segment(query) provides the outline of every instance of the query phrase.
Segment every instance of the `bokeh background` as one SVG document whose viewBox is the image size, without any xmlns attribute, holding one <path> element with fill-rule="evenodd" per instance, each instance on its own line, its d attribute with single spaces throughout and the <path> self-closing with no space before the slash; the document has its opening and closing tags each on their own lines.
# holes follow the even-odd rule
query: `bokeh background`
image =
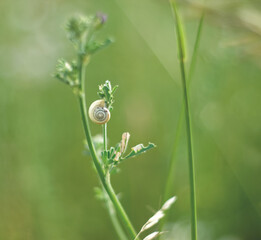
<svg viewBox="0 0 261 240">
<path fill-rule="evenodd" d="M 99 184 L 89 157 L 83 155 L 83 133 L 77 101 L 70 88 L 50 76 L 55 70 L 56 60 L 61 57 L 68 59 L 74 58 L 73 48 L 65 36 L 64 25 L 66 19 L 76 13 L 91 14 L 101 11 L 108 14 L 108 22 L 99 37 L 112 36 L 116 39 L 114 45 L 94 56 L 87 72 L 87 93 L 88 105 L 97 98 L 97 86 L 107 79 L 120 86 L 116 96 L 115 106 L 109 126 L 109 141 L 113 146 L 120 140 L 122 132 L 129 131 L 131 135 L 130 145 L 151 142 L 157 143 L 157 148 L 139 157 L 125 162 L 121 167 L 121 172 L 113 177 L 113 183 L 136 228 L 140 228 L 161 204 L 176 128 L 182 104 L 181 85 L 173 20 L 168 2 L 164 0 L 111 0 L 80 0 L 12 1 L 2 0 L 0 4 L 1 31 L 0 36 L 0 240 L 50 240 L 117 239 L 103 203 L 95 199 L 93 188 Z M 190 98 L 192 113 L 193 136 L 195 151 L 199 229 L 199 240 L 261 240 L 260 224 L 261 206 L 260 198 L 261 120 L 261 28 L 260 1 L 239 0 L 235 1 L 206 1 L 205 5 L 195 1 L 182 1 L 180 8 L 185 25 L 188 51 L 187 62 L 189 64 L 201 11 L 205 9 L 205 19 L 196 67 L 190 87 Z M 178 198 L 170 213 L 167 239 L 188 240 L 190 235 L 189 216 L 189 194 L 185 131 L 183 128 L 177 154 L 173 192 Z M 93 135 L 100 134 L 101 128 L 91 124 Z"/>
</svg>

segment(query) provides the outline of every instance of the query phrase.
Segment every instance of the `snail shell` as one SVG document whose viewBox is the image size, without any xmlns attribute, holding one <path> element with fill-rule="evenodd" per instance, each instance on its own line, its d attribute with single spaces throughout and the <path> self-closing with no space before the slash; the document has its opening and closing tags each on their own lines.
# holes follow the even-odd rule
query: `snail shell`
<svg viewBox="0 0 261 240">
<path fill-rule="evenodd" d="M 110 112 L 105 106 L 105 101 L 103 100 L 97 100 L 93 102 L 89 108 L 89 116 L 92 121 L 97 124 L 104 124 L 108 122 L 110 118 Z"/>
</svg>

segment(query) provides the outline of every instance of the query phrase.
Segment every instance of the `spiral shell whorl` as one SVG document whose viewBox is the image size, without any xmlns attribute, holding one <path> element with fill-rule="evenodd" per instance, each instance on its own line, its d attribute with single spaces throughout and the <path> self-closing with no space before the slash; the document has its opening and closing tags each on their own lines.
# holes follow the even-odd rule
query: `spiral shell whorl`
<svg viewBox="0 0 261 240">
<path fill-rule="evenodd" d="M 96 100 L 96 101 L 92 103 L 89 109 L 89 116 L 91 120 L 97 124 L 104 124 L 108 122 L 110 118 L 110 114 L 109 110 L 105 107 L 105 101 L 103 100 Z"/>
</svg>

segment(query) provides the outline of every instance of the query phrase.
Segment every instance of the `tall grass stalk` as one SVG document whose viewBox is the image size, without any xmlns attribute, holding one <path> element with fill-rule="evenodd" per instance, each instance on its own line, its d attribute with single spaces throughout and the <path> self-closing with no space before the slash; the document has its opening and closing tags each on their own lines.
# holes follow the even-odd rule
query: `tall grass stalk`
<svg viewBox="0 0 261 240">
<path fill-rule="evenodd" d="M 131 238 L 134 239 L 137 235 L 135 230 L 125 211 L 122 206 L 115 193 L 111 185 L 110 179 L 110 175 L 105 175 L 104 170 L 103 170 L 96 153 L 92 139 L 87 114 L 86 100 L 85 93 L 85 68 L 87 64 L 85 59 L 79 54 L 78 61 L 79 77 L 80 87 L 79 85 L 80 93 L 78 96 L 81 114 L 82 121 L 84 129 L 86 140 L 88 144 L 90 153 L 99 177 L 103 187 L 108 195 L 114 207 L 117 214 L 121 220 L 123 225 Z"/>
<path fill-rule="evenodd" d="M 186 49 L 184 35 L 183 26 L 179 16 L 178 10 L 175 1 L 170 0 L 170 4 L 173 16 L 175 20 L 176 27 L 177 41 L 178 49 L 179 57 L 178 55 L 180 66 L 181 76 L 183 92 L 184 104 L 184 108 L 186 128 L 187 140 L 187 146 L 189 165 L 189 172 L 190 192 L 191 214 L 191 240 L 197 240 L 197 220 L 196 201 L 196 197 L 195 174 L 194 163 L 193 148 L 192 137 L 191 124 L 190 109 L 188 91 L 188 80 L 186 75 L 185 64 Z"/>
<path fill-rule="evenodd" d="M 177 124 L 175 131 L 174 141 L 172 151 L 172 153 L 168 170 L 167 178 L 164 191 L 163 197 L 163 201 L 165 201 L 171 196 L 173 187 L 174 174 L 176 159 L 176 154 L 177 150 L 180 140 L 180 135 L 184 120 L 184 110 L 185 112 L 184 100 L 182 106 L 179 116 Z M 200 40 L 204 18 L 204 13 L 202 13 L 198 26 L 197 30 L 196 39 L 194 44 L 192 56 L 188 74 L 188 88 L 190 85 L 192 77 L 195 67 L 198 51 Z"/>
</svg>

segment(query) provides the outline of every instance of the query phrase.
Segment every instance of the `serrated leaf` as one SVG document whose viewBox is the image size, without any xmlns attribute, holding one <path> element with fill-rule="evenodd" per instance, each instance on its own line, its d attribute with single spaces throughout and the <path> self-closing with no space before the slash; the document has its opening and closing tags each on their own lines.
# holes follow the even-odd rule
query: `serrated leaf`
<svg viewBox="0 0 261 240">
<path fill-rule="evenodd" d="M 130 148 L 132 149 L 130 153 L 122 159 L 126 159 L 140 155 L 140 154 L 145 152 L 155 147 L 156 147 L 156 145 L 152 143 L 149 143 L 148 146 L 145 147 L 143 144 L 139 144 L 134 147 Z"/>
</svg>

